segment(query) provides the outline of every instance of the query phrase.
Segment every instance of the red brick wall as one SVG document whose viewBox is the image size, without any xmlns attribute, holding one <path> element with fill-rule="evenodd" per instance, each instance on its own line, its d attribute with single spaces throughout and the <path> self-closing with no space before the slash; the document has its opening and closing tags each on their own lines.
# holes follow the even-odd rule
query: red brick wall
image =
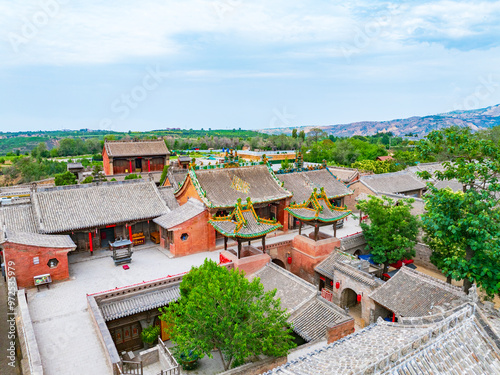
<svg viewBox="0 0 500 375">
<path fill-rule="evenodd" d="M 109 163 L 109 158 L 107 154 L 106 149 L 107 148 L 103 147 L 102 158 L 103 156 L 103 170 L 106 176 L 107 175 L 111 175 L 112 173 Z"/>
<path fill-rule="evenodd" d="M 175 257 L 183 256 L 206 251 L 214 250 L 216 245 L 216 238 L 215 229 L 208 223 L 209 217 L 209 212 L 207 210 L 193 218 L 173 228 L 174 235 L 173 244 L 170 245 L 170 251 Z M 180 236 L 185 233 L 189 234 L 187 240 L 183 241 Z"/>
<path fill-rule="evenodd" d="M 176 198 L 178 202 L 180 205 L 185 204 L 190 197 L 197 199 L 201 201 L 201 199 L 198 194 L 193 184 L 192 184 L 190 176 L 188 174 L 188 178 L 187 178 L 185 183 L 180 191 L 176 194 Z"/>
<path fill-rule="evenodd" d="M 16 264 L 11 268 L 15 270 L 15 275 L 19 287 L 31 287 L 35 285 L 32 277 L 43 274 L 50 274 L 53 281 L 64 280 L 69 278 L 68 261 L 67 253 L 73 249 L 50 248 L 13 244 L 8 242 L 3 245 L 6 263 L 11 260 Z M 59 262 L 56 268 L 49 268 L 47 264 L 51 258 L 56 258 Z M 33 257 L 39 257 L 39 264 L 33 264 Z"/>
<path fill-rule="evenodd" d="M 329 344 L 342 338 L 350 334 L 354 333 L 355 329 L 354 323 L 354 319 L 339 324 L 332 327 L 328 327 L 327 330 L 327 343 Z"/>
</svg>

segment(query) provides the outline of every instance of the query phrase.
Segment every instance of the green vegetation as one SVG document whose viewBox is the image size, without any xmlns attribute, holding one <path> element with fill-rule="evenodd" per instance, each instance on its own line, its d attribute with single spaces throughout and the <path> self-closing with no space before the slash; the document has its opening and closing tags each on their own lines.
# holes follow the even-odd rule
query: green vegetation
<svg viewBox="0 0 500 375">
<path fill-rule="evenodd" d="M 76 176 L 72 173 L 68 171 L 66 171 L 66 172 L 58 174 L 55 175 L 55 179 L 54 182 L 56 186 L 71 185 L 77 184 L 76 183 Z"/>
<path fill-rule="evenodd" d="M 91 183 L 93 182 L 93 178 L 92 176 L 88 176 L 80 182 L 82 183 L 80 184 L 86 184 Z"/>
<path fill-rule="evenodd" d="M 153 344 L 157 340 L 160 333 L 160 327 L 151 325 L 141 331 L 141 337 L 142 341 L 149 344 Z"/>
<path fill-rule="evenodd" d="M 66 171 L 66 163 L 61 163 L 45 159 L 38 158 L 36 159 L 29 157 L 16 157 L 12 159 L 12 166 L 5 166 L 2 171 L 6 179 L 5 184 L 20 183 L 26 183 L 47 178 Z"/>
<path fill-rule="evenodd" d="M 384 195 L 382 198 L 371 196 L 369 200 L 361 200 L 356 206 L 360 211 L 368 215 L 370 223 L 361 222 L 361 226 L 366 240 L 373 256 L 373 260 L 377 263 L 384 264 L 384 268 L 383 273 L 387 273 L 388 265 L 404 259 L 412 259 L 415 255 L 414 247 L 416 243 L 419 230 L 419 222 L 416 216 L 411 215 L 413 199 L 401 199 L 397 203 Z"/>
<path fill-rule="evenodd" d="M 426 211 L 423 215 L 422 219 L 427 241 L 433 250 L 432 261 L 449 278 L 456 280 L 464 280 L 464 291 L 468 292 L 474 282 L 490 296 L 500 293 L 500 215 L 499 200 L 500 184 L 498 178 L 500 170 L 500 146 L 484 133 L 471 133 L 470 129 L 456 128 L 449 128 L 442 131 L 431 133 L 416 146 L 420 158 L 425 159 L 446 157 L 445 170 L 434 175 L 438 180 L 455 180 L 463 184 L 463 191 L 454 192 L 449 189 L 437 189 L 428 183 L 430 192 L 424 198 L 426 202 Z M 425 179 L 430 179 L 431 174 L 423 172 L 419 175 Z"/>
<path fill-rule="evenodd" d="M 162 172 L 160 179 L 160 186 L 162 186 L 165 181 L 167 177 L 169 166 L 170 165 L 165 165 Z"/>
<path fill-rule="evenodd" d="M 275 299 L 276 290 L 265 292 L 258 278 L 249 281 L 237 268 L 230 271 L 210 260 L 206 260 L 202 266 L 193 268 L 184 277 L 180 285 L 181 299 L 165 308 L 159 308 L 162 313 L 160 319 L 169 323 L 171 338 L 179 347 L 181 352 L 190 351 L 201 356 L 206 355 L 212 358 L 212 350 L 217 349 L 226 370 L 244 363 L 248 358 L 263 354 L 271 356 L 282 356 L 295 346 L 291 334 L 292 330 L 286 327 L 289 314 L 281 309 L 279 299 Z"/>
<path fill-rule="evenodd" d="M 130 174 L 128 175 L 123 179 L 125 180 L 129 180 L 140 179 L 143 177 L 140 175 L 134 174 Z"/>
</svg>

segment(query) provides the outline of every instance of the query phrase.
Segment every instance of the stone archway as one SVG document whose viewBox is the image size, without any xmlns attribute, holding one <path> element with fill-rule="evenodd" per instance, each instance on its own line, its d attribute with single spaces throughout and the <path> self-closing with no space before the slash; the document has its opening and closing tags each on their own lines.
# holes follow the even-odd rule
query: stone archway
<svg viewBox="0 0 500 375">
<path fill-rule="evenodd" d="M 286 269 L 284 262 L 279 259 L 275 258 L 276 259 L 272 259 L 272 263 L 273 263 L 280 267 L 284 269 Z"/>
<path fill-rule="evenodd" d="M 360 250 L 356 250 L 353 255 L 356 257 L 360 257 L 358 256 L 361 255 L 361 251 Z"/>
<path fill-rule="evenodd" d="M 340 306 L 343 308 L 349 308 L 357 305 L 357 293 L 353 290 L 349 288 L 345 288 L 342 292 L 340 302 Z"/>
</svg>

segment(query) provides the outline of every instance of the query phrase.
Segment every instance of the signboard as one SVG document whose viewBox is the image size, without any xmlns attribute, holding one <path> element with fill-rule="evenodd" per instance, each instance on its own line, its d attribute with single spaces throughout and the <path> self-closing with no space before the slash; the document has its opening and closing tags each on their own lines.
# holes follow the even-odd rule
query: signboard
<svg viewBox="0 0 500 375">
<path fill-rule="evenodd" d="M 52 282 L 50 274 L 46 274 L 42 275 L 34 276 L 34 282 L 35 286 L 41 285 L 48 284 Z"/>
<path fill-rule="evenodd" d="M 331 302 L 332 302 L 333 297 L 333 293 L 329 290 L 325 288 L 323 288 L 321 292 L 321 297 L 322 297 L 327 300 Z"/>
</svg>

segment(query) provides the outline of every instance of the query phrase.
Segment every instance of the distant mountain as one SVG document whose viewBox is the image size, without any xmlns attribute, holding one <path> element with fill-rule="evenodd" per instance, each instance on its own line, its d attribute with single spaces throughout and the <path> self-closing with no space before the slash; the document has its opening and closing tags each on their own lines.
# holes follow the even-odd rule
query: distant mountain
<svg viewBox="0 0 500 375">
<path fill-rule="evenodd" d="M 486 129 L 500 124 L 500 104 L 486 108 L 471 110 L 463 110 L 428 116 L 420 117 L 415 116 L 405 119 L 398 119 L 387 121 L 367 121 L 344 124 L 321 126 L 307 126 L 289 127 L 266 129 L 260 130 L 260 132 L 270 134 L 291 134 L 293 129 L 303 130 L 307 133 L 314 128 L 319 128 L 331 135 L 343 137 L 349 137 L 355 135 L 359 135 L 364 136 L 376 134 L 378 132 L 391 132 L 397 136 L 401 136 L 411 133 L 415 133 L 419 136 L 423 136 L 433 130 L 454 126 L 465 127 L 469 127 L 474 130 Z"/>
</svg>

